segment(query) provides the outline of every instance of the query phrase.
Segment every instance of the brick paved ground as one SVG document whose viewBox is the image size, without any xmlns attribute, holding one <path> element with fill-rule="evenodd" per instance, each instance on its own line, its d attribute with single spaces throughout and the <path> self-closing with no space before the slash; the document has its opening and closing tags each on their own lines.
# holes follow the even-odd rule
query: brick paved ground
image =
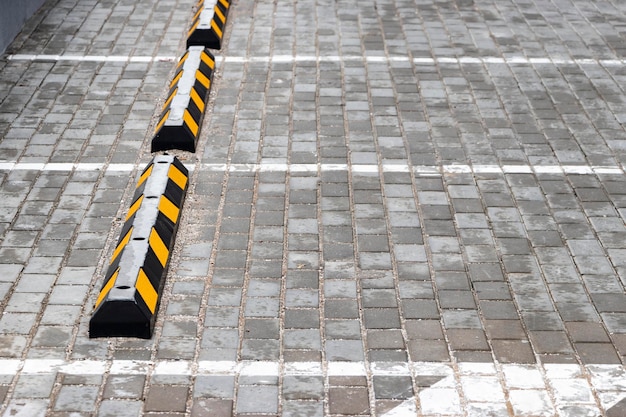
<svg viewBox="0 0 626 417">
<path fill-rule="evenodd" d="M 197 154 L 176 153 L 193 172 L 153 339 L 88 338 L 87 326 L 138 175 L 151 157 L 149 140 L 196 5 L 193 0 L 49 0 L 0 61 L 0 414 L 32 416 L 277 416 L 626 416 L 626 172 L 626 117 L 625 6 L 618 1 L 424 0 L 257 2 L 239 0 L 231 6 L 223 51 L 216 52 L 219 64 Z"/>
</svg>

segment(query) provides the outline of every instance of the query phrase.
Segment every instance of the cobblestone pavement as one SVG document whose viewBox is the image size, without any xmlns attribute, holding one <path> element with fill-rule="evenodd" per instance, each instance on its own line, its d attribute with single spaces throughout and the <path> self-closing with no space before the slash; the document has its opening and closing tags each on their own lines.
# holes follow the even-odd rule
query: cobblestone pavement
<svg viewBox="0 0 626 417">
<path fill-rule="evenodd" d="M 0 410 L 3 416 L 414 416 L 626 416 L 626 174 L 626 94 L 626 4 L 617 0 L 365 0 L 235 1 L 231 6 L 223 49 L 215 54 L 219 63 L 197 153 L 176 153 L 193 172 L 152 340 L 117 338 L 88 339 L 87 326 L 139 172 L 151 158 L 149 142 L 194 10 L 195 0 L 50 0 L 0 59 Z"/>
</svg>

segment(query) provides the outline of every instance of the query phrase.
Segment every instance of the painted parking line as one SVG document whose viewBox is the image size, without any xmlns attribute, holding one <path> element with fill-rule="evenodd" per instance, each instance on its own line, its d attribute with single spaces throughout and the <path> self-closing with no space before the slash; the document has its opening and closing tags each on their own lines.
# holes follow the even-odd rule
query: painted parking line
<svg viewBox="0 0 626 417">
<path fill-rule="evenodd" d="M 239 56 L 216 57 L 216 63 L 224 62 L 231 63 L 267 63 L 356 62 L 379 63 L 410 62 L 419 65 L 460 64 L 476 64 L 485 65 L 494 64 L 517 65 L 553 65 L 558 66 L 569 65 L 619 67 L 626 65 L 626 60 L 613 58 L 599 59 L 580 58 L 576 59 L 549 57 L 525 57 L 521 56 L 505 57 L 495 57 L 491 56 L 481 57 L 415 57 L 399 55 L 393 56 L 377 55 L 371 56 L 349 55 L 320 56 L 310 55 L 285 55 L 278 54 L 266 56 Z M 7 61 L 38 61 L 111 62 L 171 62 L 179 60 L 177 56 L 137 56 L 115 55 L 83 55 L 63 54 L 59 55 L 45 54 L 12 54 L 4 56 Z"/>
<path fill-rule="evenodd" d="M 50 171 L 85 171 L 89 172 L 102 170 L 114 172 L 130 172 L 137 166 L 134 164 L 115 164 L 93 163 L 38 163 L 16 162 L 0 162 L 0 171 L 39 171 L 43 172 Z"/>
<path fill-rule="evenodd" d="M 215 172 L 242 172 L 246 173 L 265 172 L 311 173 L 340 171 L 348 171 L 359 174 L 386 172 L 413 173 L 417 176 L 438 176 L 452 174 L 554 174 L 577 175 L 624 175 L 626 171 L 622 166 L 561 165 L 493 165 L 451 164 L 438 166 L 432 165 L 411 165 L 403 163 L 363 164 L 298 164 L 276 163 L 239 164 L 198 163 L 196 164 L 185 164 L 189 170 L 199 169 Z M 39 171 L 43 172 L 52 171 L 87 171 L 130 172 L 137 168 L 135 164 L 72 163 L 38 163 L 16 162 L 0 162 L 0 171 Z"/>
<path fill-rule="evenodd" d="M 69 375 L 94 375 L 106 372 L 116 375 L 143 374 L 183 376 L 196 375 L 240 375 L 253 376 L 306 375 L 353 376 L 386 375 L 408 376 L 417 371 L 446 376 L 452 375 L 452 366 L 441 363 L 393 363 L 386 362 L 365 364 L 365 362 L 288 362 L 284 363 L 268 361 L 202 361 L 194 362 L 182 360 L 171 361 L 163 360 L 152 361 L 138 360 L 81 360 L 69 361 L 57 359 L 0 359 L 0 375 L 63 373 Z"/>
<path fill-rule="evenodd" d="M 537 396 L 541 392 L 547 393 L 543 398 L 554 398 L 541 405 L 544 411 L 550 411 L 552 416 L 556 409 L 565 405 L 577 405 L 595 413 L 590 415 L 603 415 L 601 410 L 609 411 L 613 408 L 619 408 L 626 399 L 626 369 L 621 365 L 535 364 L 535 365 L 479 363 L 383 362 L 328 362 L 228 361 L 210 361 L 162 360 L 152 361 L 130 360 L 79 360 L 69 361 L 57 359 L 0 359 L 0 375 L 40 375 L 61 373 L 67 375 L 90 375 L 199 376 L 203 375 L 245 377 L 315 376 L 320 377 L 345 376 L 358 377 L 412 377 L 420 388 L 417 394 L 422 412 L 453 414 L 462 414 L 462 403 L 476 401 L 476 387 L 487 386 L 502 393 L 508 392 L 512 408 L 524 407 L 527 402 L 525 393 Z M 409 397 L 387 413 L 386 417 L 400 416 L 414 410 L 416 397 Z M 495 407 L 497 401 L 480 402 Z"/>
<path fill-rule="evenodd" d="M 371 164 L 293 164 L 271 163 L 262 163 L 260 164 L 202 164 L 201 167 L 211 171 L 248 172 L 276 172 L 307 173 L 341 171 L 350 171 L 354 173 L 401 172 L 412 172 L 419 176 L 454 174 L 464 173 L 479 174 L 518 174 L 522 173 L 535 174 L 568 174 L 591 175 L 625 175 L 624 167 L 616 166 L 563 165 L 532 166 L 528 165 L 478 165 L 456 164 L 436 166 L 432 165 L 411 165 L 398 163 L 377 165 Z"/>
<path fill-rule="evenodd" d="M 9 61 L 35 61 L 56 62 L 60 61 L 81 62 L 130 62 L 134 63 L 143 62 L 171 62 L 177 60 L 178 58 L 174 56 L 137 56 L 115 55 L 84 55 L 62 54 L 58 55 L 48 54 L 13 54 L 5 56 L 5 59 Z"/>
<path fill-rule="evenodd" d="M 346 55 L 342 56 L 288 55 L 274 55 L 270 56 L 261 56 L 243 57 L 231 56 L 223 58 L 224 62 L 243 63 L 255 62 L 264 63 L 270 62 L 274 63 L 347 62 L 360 62 L 377 63 L 410 62 L 420 65 L 459 64 L 480 64 L 531 65 L 553 65 L 557 66 L 570 65 L 579 65 L 583 66 L 596 65 L 611 67 L 626 65 L 626 61 L 622 59 L 576 59 L 541 57 L 531 58 L 519 56 L 509 57 L 415 57 L 397 55 L 393 56 L 378 55 L 374 56 Z"/>
</svg>

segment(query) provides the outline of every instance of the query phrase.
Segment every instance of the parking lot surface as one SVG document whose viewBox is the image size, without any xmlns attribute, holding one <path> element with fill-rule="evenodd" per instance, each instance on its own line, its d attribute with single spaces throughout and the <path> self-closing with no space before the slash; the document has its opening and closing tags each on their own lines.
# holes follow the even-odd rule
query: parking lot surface
<svg viewBox="0 0 626 417">
<path fill-rule="evenodd" d="M 49 0 L 0 58 L 0 414 L 6 416 L 476 416 L 620 417 L 626 415 L 626 129 L 626 3 L 607 0 L 386 0 L 234 1 L 230 6 L 222 50 L 213 51 L 217 65 L 196 152 L 171 151 L 189 170 L 189 183 L 152 338 L 89 338 L 88 324 L 141 171 L 152 158 L 150 142 L 197 4 L 192 0 Z"/>
</svg>

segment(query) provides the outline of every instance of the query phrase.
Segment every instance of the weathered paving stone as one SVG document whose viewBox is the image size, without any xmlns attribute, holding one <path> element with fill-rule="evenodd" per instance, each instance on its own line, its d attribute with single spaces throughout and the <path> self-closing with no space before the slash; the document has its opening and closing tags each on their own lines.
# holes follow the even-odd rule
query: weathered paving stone
<svg viewBox="0 0 626 417">
<path fill-rule="evenodd" d="M 173 151 L 191 170 L 190 182 L 152 339 L 88 339 L 87 324 L 127 210 L 137 175 L 149 158 L 149 141 L 196 5 L 189 0 L 124 2 L 46 3 L 27 23 L 0 62 L 0 415 L 95 415 L 328 416 L 447 415 L 621 415 L 624 405 L 624 358 L 626 353 L 624 131 L 621 18 L 626 10 L 621 2 L 534 2 L 482 0 L 432 3 L 382 0 L 372 4 L 349 0 L 338 7 L 325 0 L 276 5 L 264 0 L 231 4 L 196 154 Z"/>
</svg>

